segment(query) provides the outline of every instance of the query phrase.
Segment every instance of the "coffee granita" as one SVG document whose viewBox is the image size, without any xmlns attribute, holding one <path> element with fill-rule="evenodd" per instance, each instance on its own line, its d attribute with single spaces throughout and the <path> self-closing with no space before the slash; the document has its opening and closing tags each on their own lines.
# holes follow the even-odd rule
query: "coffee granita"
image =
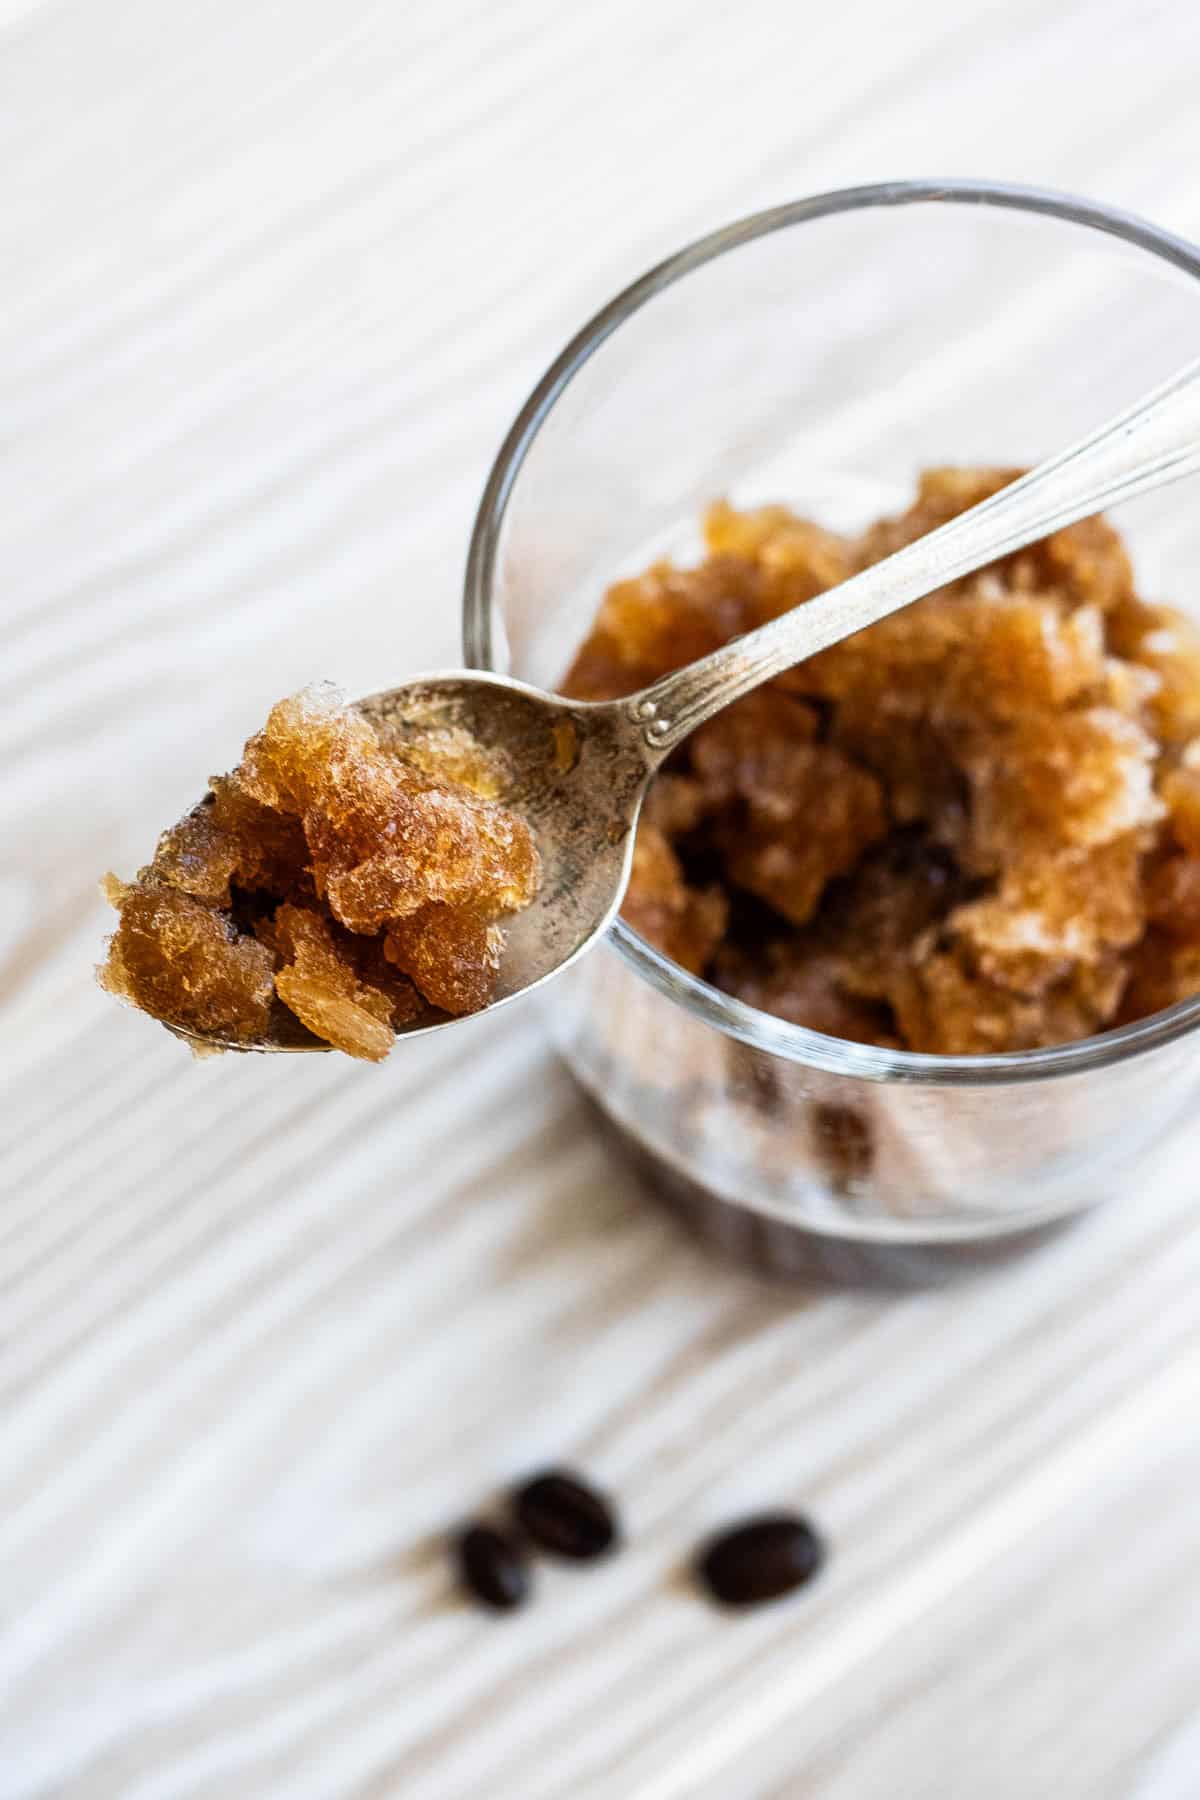
<svg viewBox="0 0 1200 1800">
<path fill-rule="evenodd" d="M 161 837 L 152 862 L 128 885 L 109 875 L 104 889 L 120 916 L 100 978 L 103 986 L 171 1026 L 248 1045 L 265 1039 L 280 1005 L 319 1039 L 358 1058 L 383 1060 L 399 1028 L 429 1016 L 472 1013 L 487 1005 L 494 991 L 503 941 L 502 918 L 528 904 L 539 886 L 539 857 L 527 824 L 499 801 L 484 758 L 449 732 L 393 742 L 330 686 L 315 686 L 277 704 L 232 773 L 213 778 L 204 801 Z"/>
<path fill-rule="evenodd" d="M 1123 541 L 1106 521 L 1093 517 L 966 577 L 787 671 L 694 732 L 656 780 L 644 809 L 624 916 L 643 936 L 692 973 L 789 1022 L 863 1043 L 950 1055 L 1021 1051 L 1065 1043 L 1161 1009 L 1200 990 L 1200 633 L 1182 613 L 1140 599 Z M 563 685 L 569 696 L 593 701 L 626 695 L 824 591 L 994 493 L 1020 471 L 937 468 L 923 474 L 913 506 L 853 537 L 835 534 L 776 505 L 743 512 L 719 502 L 705 515 L 705 559 L 690 569 L 663 562 L 611 587 Z"/>
</svg>

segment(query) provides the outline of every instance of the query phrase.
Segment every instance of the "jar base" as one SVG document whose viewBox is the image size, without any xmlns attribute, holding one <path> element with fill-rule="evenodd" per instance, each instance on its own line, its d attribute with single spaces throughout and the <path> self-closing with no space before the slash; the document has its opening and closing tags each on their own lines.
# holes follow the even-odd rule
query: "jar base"
<svg viewBox="0 0 1200 1800">
<path fill-rule="evenodd" d="M 656 1201 L 664 1204 L 711 1253 L 765 1278 L 819 1287 L 853 1288 L 900 1292 L 939 1286 L 1004 1266 L 1057 1237 L 1080 1217 L 1077 1213 L 972 1238 L 899 1241 L 824 1233 L 736 1203 L 682 1174 L 610 1116 L 581 1085 L 580 1091 L 605 1137 Z"/>
</svg>

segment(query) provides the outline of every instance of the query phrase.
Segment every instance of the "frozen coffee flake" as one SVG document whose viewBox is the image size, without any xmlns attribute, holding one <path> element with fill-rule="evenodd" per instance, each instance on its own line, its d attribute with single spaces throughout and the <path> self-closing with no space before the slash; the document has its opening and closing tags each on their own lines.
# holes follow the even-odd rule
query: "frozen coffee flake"
<svg viewBox="0 0 1200 1800">
<path fill-rule="evenodd" d="M 169 1024 L 193 1031 L 226 1033 L 238 1041 L 252 1041 L 266 1030 L 272 994 L 272 960 L 267 950 L 253 939 L 241 937 L 228 916 L 214 907 L 144 873 L 129 887 L 110 876 L 105 882 L 105 894 L 118 909 L 120 919 L 99 977 L 103 988 Z"/>
</svg>

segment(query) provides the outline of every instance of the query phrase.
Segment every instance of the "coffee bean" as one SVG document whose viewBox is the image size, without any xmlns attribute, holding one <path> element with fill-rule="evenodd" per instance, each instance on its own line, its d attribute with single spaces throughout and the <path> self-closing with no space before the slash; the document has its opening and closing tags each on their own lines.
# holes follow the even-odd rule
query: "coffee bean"
<svg viewBox="0 0 1200 1800">
<path fill-rule="evenodd" d="M 587 1561 L 605 1554 L 618 1540 L 617 1522 L 609 1502 L 573 1473 L 552 1469 L 528 1481 L 514 1494 L 514 1508 L 519 1524 L 531 1540 L 548 1552 L 570 1560 Z"/>
<path fill-rule="evenodd" d="M 473 1597 L 494 1610 L 513 1610 L 524 1603 L 530 1592 L 530 1572 L 524 1552 L 513 1537 L 490 1526 L 476 1524 L 465 1529 L 457 1539 L 455 1550 L 459 1576 L 463 1586 Z"/>
<path fill-rule="evenodd" d="M 822 1566 L 826 1551 L 820 1536 L 808 1521 L 796 1515 L 773 1514 L 751 1519 L 720 1534 L 707 1545 L 697 1559 L 696 1572 L 713 1597 L 724 1605 L 736 1607 L 750 1606 L 782 1597 L 810 1581 Z"/>
</svg>

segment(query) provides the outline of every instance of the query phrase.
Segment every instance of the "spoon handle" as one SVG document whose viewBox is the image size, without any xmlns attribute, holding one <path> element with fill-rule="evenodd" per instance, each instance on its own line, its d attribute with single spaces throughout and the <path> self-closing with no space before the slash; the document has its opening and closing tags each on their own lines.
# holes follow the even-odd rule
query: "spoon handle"
<svg viewBox="0 0 1200 1800">
<path fill-rule="evenodd" d="M 631 721 L 640 727 L 650 764 L 655 766 L 696 727 L 742 695 L 790 667 L 956 579 L 1080 519 L 1200 469 L 1200 359 L 1186 367 L 1102 427 L 973 508 L 832 589 L 632 696 L 626 704 Z"/>
</svg>

